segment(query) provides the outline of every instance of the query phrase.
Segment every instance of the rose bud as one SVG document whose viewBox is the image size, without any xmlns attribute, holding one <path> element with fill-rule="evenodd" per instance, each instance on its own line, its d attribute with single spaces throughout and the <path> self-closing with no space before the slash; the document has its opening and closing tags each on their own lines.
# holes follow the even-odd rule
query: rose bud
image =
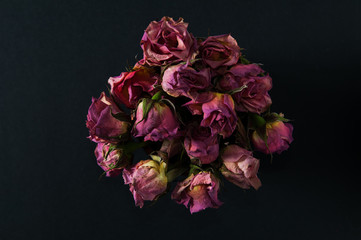
<svg viewBox="0 0 361 240">
<path fill-rule="evenodd" d="M 223 78 L 218 82 L 218 88 L 224 91 L 229 91 L 246 86 L 242 91 L 234 93 L 232 96 L 236 103 L 236 110 L 242 112 L 251 112 L 260 114 L 268 109 L 272 102 L 268 92 L 272 87 L 272 81 L 271 77 L 267 75 L 259 76 L 265 72 L 256 64 L 247 64 L 249 65 L 238 64 L 233 67 L 225 73 Z"/>
<path fill-rule="evenodd" d="M 176 155 L 181 152 L 182 148 L 182 143 L 180 139 L 181 138 L 175 138 L 171 139 L 165 139 L 163 143 L 162 144 L 160 151 L 166 153 L 168 158 L 170 158 Z"/>
<path fill-rule="evenodd" d="M 227 180 L 244 189 L 248 189 L 251 186 L 257 189 L 261 186 L 261 183 L 257 176 L 259 165 L 259 160 L 253 157 L 251 152 L 246 150 L 242 148 L 237 145 L 228 145 L 225 149 L 221 156 L 224 165 L 222 166 L 221 171 L 222 174 Z"/>
<path fill-rule="evenodd" d="M 98 143 L 98 144 L 94 152 L 97 159 L 97 162 L 100 167 L 106 172 L 106 176 L 109 177 L 115 177 L 119 175 L 124 167 L 128 164 L 128 160 L 123 154 L 123 150 L 119 148 L 110 149 L 110 144 L 102 143 Z"/>
<path fill-rule="evenodd" d="M 144 206 L 144 200 L 152 201 L 165 191 L 167 187 L 166 166 L 166 162 L 160 162 L 152 160 L 144 160 L 139 162 L 134 166 L 123 170 L 123 178 L 125 184 L 129 184 L 130 190 L 132 193 L 135 201 L 135 205 L 141 208 Z"/>
<path fill-rule="evenodd" d="M 172 193 L 171 198 L 175 200 L 179 204 L 184 204 L 188 208 L 189 208 L 191 213 L 198 212 L 207 208 L 217 208 L 223 204 L 218 198 L 219 184 L 219 180 L 210 173 L 208 172 L 199 172 L 197 175 L 191 174 L 188 178 L 181 182 L 179 182 Z"/>
<path fill-rule="evenodd" d="M 196 158 L 203 164 L 208 164 L 216 160 L 219 154 L 219 150 L 218 135 L 212 135 L 210 128 L 207 128 L 194 125 L 190 125 L 190 126 L 185 137 L 184 143 L 184 147 L 188 155 L 191 159 Z"/>
<path fill-rule="evenodd" d="M 144 105 L 146 100 L 142 100 L 139 104 L 137 108 L 136 115 L 136 119 L 135 124 L 132 130 L 133 137 L 144 137 L 144 141 L 162 141 L 165 139 L 172 138 L 176 136 L 178 132 L 179 128 L 179 124 L 173 112 L 165 103 L 161 102 L 154 102 L 152 106 L 147 114 L 144 119 L 143 113 Z"/>
<path fill-rule="evenodd" d="M 162 79 L 162 86 L 163 90 L 173 97 L 177 97 L 181 96 L 191 97 L 192 93 L 201 90 L 206 89 L 210 84 L 211 77 L 209 68 L 205 68 L 199 71 L 196 70 L 183 64 L 179 64 L 167 68 L 165 72 Z"/>
<path fill-rule="evenodd" d="M 118 103 L 123 104 L 127 107 L 133 109 L 135 108 L 139 100 L 143 97 L 144 93 L 148 93 L 152 95 L 154 92 L 154 85 L 158 83 L 160 77 L 152 71 L 154 70 L 147 68 L 140 68 L 136 70 L 131 72 L 123 72 L 120 76 L 114 77 L 109 78 L 108 82 L 111 87 L 111 93 L 114 97 L 114 98 Z"/>
<path fill-rule="evenodd" d="M 262 152 L 266 154 L 275 153 L 275 152 L 279 154 L 290 147 L 289 146 L 293 140 L 292 134 L 293 130 L 293 126 L 289 123 L 285 123 L 279 120 L 266 124 L 267 143 L 268 149 L 262 138 L 258 135 L 256 131 L 253 132 L 252 137 L 252 142 L 254 146 L 255 150 Z"/>
<path fill-rule="evenodd" d="M 91 106 L 89 108 L 87 118 L 86 125 L 89 130 L 90 135 L 88 138 L 95 142 L 103 142 L 116 143 L 120 140 L 120 136 L 126 133 L 131 123 L 125 121 L 121 121 L 115 118 L 114 115 L 119 114 L 124 114 L 116 105 L 113 101 L 102 92 L 99 98 L 97 99 L 93 97 Z"/>
<path fill-rule="evenodd" d="M 231 136 L 236 127 L 237 121 L 237 116 L 235 112 L 234 106 L 234 102 L 231 96 L 227 94 L 216 93 L 214 92 L 207 93 L 203 93 L 198 95 L 198 97 L 183 105 L 188 107 L 192 114 L 203 114 L 203 119 L 201 122 L 200 126 L 204 127 L 208 127 L 211 129 L 212 135 L 219 134 L 225 138 Z"/>
<path fill-rule="evenodd" d="M 169 17 L 163 17 L 160 22 L 152 21 L 145 31 L 141 41 L 141 46 L 143 50 L 144 62 L 151 66 L 167 65 L 168 64 L 183 61 L 189 61 L 193 56 L 196 44 L 194 37 L 187 31 L 188 23 L 184 23 L 182 18 L 176 21 Z"/>
<path fill-rule="evenodd" d="M 239 58 L 240 54 L 240 49 L 235 39 L 229 34 L 224 34 L 226 35 L 212 36 L 208 37 L 205 41 L 202 42 L 199 48 L 200 55 L 204 62 L 212 68 L 214 69 L 223 66 L 230 66 L 236 64 Z"/>
</svg>

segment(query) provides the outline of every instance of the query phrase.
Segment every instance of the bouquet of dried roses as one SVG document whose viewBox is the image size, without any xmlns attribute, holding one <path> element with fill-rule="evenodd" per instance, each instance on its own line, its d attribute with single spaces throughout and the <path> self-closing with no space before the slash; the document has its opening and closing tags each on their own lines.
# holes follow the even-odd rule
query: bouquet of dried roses
<svg viewBox="0 0 361 240">
<path fill-rule="evenodd" d="M 170 190 L 172 181 L 177 181 L 170 197 L 180 204 L 184 204 L 193 213 L 208 208 L 218 208 L 222 203 L 218 197 L 222 177 L 244 189 L 253 188 L 257 189 L 262 185 L 257 175 L 260 161 L 253 157 L 252 149 L 268 154 L 279 153 L 287 149 L 293 140 L 292 135 L 293 127 L 283 115 L 271 112 L 270 107 L 272 102 L 268 92 L 272 87 L 271 77 L 257 64 L 251 62 L 244 57 L 235 39 L 229 34 L 201 38 L 197 38 L 187 31 L 188 24 L 181 19 L 175 21 L 169 17 L 164 17 L 158 22 L 153 20 L 146 29 L 140 43 L 143 50 L 143 58 L 130 69 L 118 76 L 109 78 L 110 92 L 108 97 L 103 91 L 98 99 L 94 98 L 88 112 L 86 124 L 90 134 L 89 139 L 97 143 L 95 154 L 99 166 L 103 169 L 106 176 L 115 177 L 122 173 L 124 183 L 128 184 L 137 206 L 143 207 L 145 200 L 153 202 Z M 135 162 L 132 154 L 141 147 L 149 155 L 149 159 Z"/>
</svg>

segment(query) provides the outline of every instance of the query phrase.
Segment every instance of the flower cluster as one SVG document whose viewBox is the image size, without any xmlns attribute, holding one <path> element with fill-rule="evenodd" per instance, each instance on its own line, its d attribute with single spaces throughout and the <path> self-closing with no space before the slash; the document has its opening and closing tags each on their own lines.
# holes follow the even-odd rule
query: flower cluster
<svg viewBox="0 0 361 240">
<path fill-rule="evenodd" d="M 270 108 L 272 102 L 269 93 L 272 87 L 272 79 L 258 64 L 252 63 L 244 57 L 235 39 L 229 34 L 199 38 L 194 37 L 187 29 L 188 25 L 180 18 L 177 22 L 169 17 L 164 17 L 159 21 L 152 21 L 145 31 L 140 43 L 144 57 L 130 69 L 117 76 L 109 78 L 110 92 L 109 97 L 103 92 L 98 99 L 94 97 L 88 112 L 86 125 L 89 130 L 89 139 L 96 143 L 95 155 L 99 166 L 103 169 L 107 178 L 122 175 L 125 184 L 128 184 L 137 206 L 143 207 L 145 201 L 154 201 L 171 190 L 171 198 L 187 207 L 193 213 L 208 208 L 217 208 L 223 204 L 218 198 L 221 180 L 225 179 L 244 189 L 252 188 L 257 189 L 261 186 L 261 180 L 256 176 L 261 162 L 253 156 L 253 150 L 267 154 L 280 153 L 288 148 L 293 139 L 292 134 L 293 128 L 283 114 L 271 113 Z M 149 159 L 138 161 L 133 160 L 133 153 L 141 147 L 149 155 Z M 170 190 L 171 181 L 178 181 L 174 189 Z"/>
</svg>

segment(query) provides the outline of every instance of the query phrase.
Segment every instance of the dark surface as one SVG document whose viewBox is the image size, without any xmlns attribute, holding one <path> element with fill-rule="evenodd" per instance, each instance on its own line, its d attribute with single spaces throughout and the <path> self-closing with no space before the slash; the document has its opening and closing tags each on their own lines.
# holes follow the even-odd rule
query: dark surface
<svg viewBox="0 0 361 240">
<path fill-rule="evenodd" d="M 221 1 L 217 3 L 196 1 L 167 1 L 159 2 L 137 1 L 72 1 L 0 1 L 0 111 L 0 143 L 1 149 L 0 186 L 0 239 L 151 239 L 167 237 L 173 239 L 361 239 L 360 152 L 360 120 L 355 114 L 360 112 L 361 1 L 263 1 Z M 275 155 L 273 164 L 263 155 L 259 175 L 263 185 L 258 191 L 245 191 L 227 183 L 220 196 L 224 204 L 219 210 L 211 209 L 191 215 L 187 209 L 170 200 L 169 195 L 153 206 L 142 209 L 136 208 L 128 188 L 120 178 L 97 181 L 102 170 L 97 166 L 93 152 L 95 144 L 86 139 L 85 119 L 92 96 L 98 97 L 101 91 L 106 91 L 108 77 L 118 75 L 128 64 L 132 65 L 136 54 L 141 57 L 140 40 L 144 30 L 151 20 L 158 19 L 165 15 L 184 18 L 189 24 L 189 31 L 196 36 L 202 36 L 232 33 L 250 60 L 262 63 L 273 79 L 274 87 L 271 93 L 274 104 L 272 110 L 285 113 L 288 118 L 294 119 L 294 142 L 289 150 L 280 155 Z"/>
</svg>

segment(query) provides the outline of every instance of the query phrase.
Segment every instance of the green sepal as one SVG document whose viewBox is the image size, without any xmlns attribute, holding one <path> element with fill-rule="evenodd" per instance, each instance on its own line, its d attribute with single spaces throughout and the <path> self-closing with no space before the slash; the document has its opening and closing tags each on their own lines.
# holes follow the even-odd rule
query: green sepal
<svg viewBox="0 0 361 240">
<path fill-rule="evenodd" d="M 241 55 L 240 59 L 241 63 L 247 65 L 252 63 L 242 55 Z"/>
<path fill-rule="evenodd" d="M 248 116 L 248 129 L 255 130 L 257 133 L 265 143 L 268 149 L 267 139 L 268 139 L 266 128 L 266 120 L 261 116 L 257 114 L 253 113 L 249 113 Z"/>
<path fill-rule="evenodd" d="M 185 125 L 185 124 L 182 119 L 181 116 L 176 109 L 176 108 L 172 101 L 168 99 L 164 98 L 159 101 L 166 103 L 164 104 L 169 104 L 169 105 L 171 108 L 173 112 L 181 124 Z"/>
<path fill-rule="evenodd" d="M 142 119 L 136 123 L 134 127 L 136 126 L 147 118 L 147 116 L 152 107 L 154 103 L 155 102 L 151 99 L 147 98 L 142 98 L 144 99 L 140 100 L 138 106 L 141 103 L 143 103 L 142 107 L 143 113 Z"/>
<path fill-rule="evenodd" d="M 206 171 L 211 172 L 215 178 L 216 177 L 220 182 L 221 183 L 222 183 L 221 178 L 222 180 L 222 175 L 220 171 L 219 172 L 219 168 L 215 168 L 209 167 L 211 168 L 207 168 Z"/>
<path fill-rule="evenodd" d="M 152 98 L 153 101 L 157 101 L 161 99 L 161 95 L 162 96 L 164 92 L 163 91 L 159 91 L 153 95 Z"/>
<path fill-rule="evenodd" d="M 253 113 L 249 113 L 248 122 L 248 128 L 256 131 L 257 133 L 261 138 L 264 142 L 266 147 L 270 153 L 269 153 L 271 157 L 271 161 L 272 163 L 273 156 L 269 149 L 268 143 L 267 126 L 267 122 L 264 118 L 257 114 Z"/>
<path fill-rule="evenodd" d="M 267 113 L 264 117 L 264 118 L 266 121 L 268 123 L 277 121 L 288 122 L 291 120 L 289 119 L 284 118 L 283 114 L 271 113 Z"/>
<path fill-rule="evenodd" d="M 202 60 L 202 58 L 197 58 L 193 59 L 189 61 L 190 65 L 192 65 L 196 62 Z M 187 61 L 182 61 L 184 62 L 180 62 L 179 64 L 187 64 Z"/>
<path fill-rule="evenodd" d="M 154 103 L 152 99 L 146 98 L 144 98 L 142 102 L 143 102 L 143 107 L 142 105 L 143 109 L 142 108 L 143 112 L 143 117 L 142 121 L 144 118 L 145 120 L 150 110 Z"/>
<path fill-rule="evenodd" d="M 194 164 L 190 164 L 189 176 L 190 175 L 194 174 L 195 175 L 199 173 L 200 172 L 204 171 L 202 168 L 197 165 Z"/>
<path fill-rule="evenodd" d="M 107 152 L 106 152 L 105 156 L 103 156 L 105 160 L 106 160 L 108 156 L 110 153 L 111 152 L 115 149 L 117 148 L 117 146 L 112 144 L 110 144 L 110 145 Z M 103 148 L 103 150 L 105 146 L 104 144 Z"/>
<path fill-rule="evenodd" d="M 261 116 L 255 113 L 248 113 L 248 128 L 254 130 L 261 129 L 266 127 L 266 120 Z"/>
<path fill-rule="evenodd" d="M 176 109 L 175 105 L 168 99 L 164 98 L 159 101 L 166 103 L 164 104 L 167 104 L 168 103 L 172 109 L 175 114 L 177 112 Z"/>
<path fill-rule="evenodd" d="M 227 93 L 227 94 L 232 95 L 239 92 L 243 91 L 244 89 L 248 87 L 245 83 L 244 85 L 238 88 L 231 90 L 228 92 Z"/>
<path fill-rule="evenodd" d="M 115 114 L 114 114 L 112 110 L 111 109 L 111 114 L 112 116 L 120 121 L 126 122 L 130 122 L 131 120 L 130 121 L 130 116 L 123 112 L 119 112 Z"/>
<path fill-rule="evenodd" d="M 155 161 L 156 161 L 160 163 L 165 162 L 167 165 L 168 161 L 168 157 L 166 153 L 159 151 L 154 151 L 149 154 L 149 156 Z"/>
</svg>

